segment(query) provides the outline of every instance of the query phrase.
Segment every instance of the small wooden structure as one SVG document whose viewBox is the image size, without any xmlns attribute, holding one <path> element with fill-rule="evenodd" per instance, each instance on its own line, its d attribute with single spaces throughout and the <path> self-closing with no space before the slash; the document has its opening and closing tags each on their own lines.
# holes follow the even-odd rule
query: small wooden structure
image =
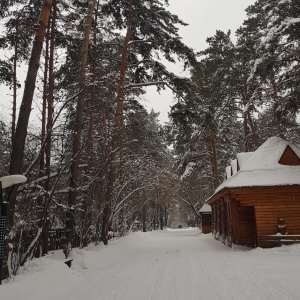
<svg viewBox="0 0 300 300">
<path fill-rule="evenodd" d="M 281 242 L 287 241 L 290 243 L 294 241 L 299 241 L 300 235 L 300 148 L 294 145 L 277 137 L 274 137 L 269 139 L 254 152 L 238 154 L 236 160 L 232 161 L 230 166 L 226 168 L 227 179 L 217 188 L 214 194 L 206 202 L 212 206 L 213 219 L 212 223 L 213 235 L 218 239 L 229 245 L 233 243 L 251 247 L 264 247 L 275 246 L 278 244 L 275 237 L 283 234 L 279 231 L 284 226 L 285 233 L 284 238 L 280 238 Z"/>
<path fill-rule="evenodd" d="M 207 234 L 207 233 L 211 233 L 212 229 L 212 213 L 211 206 L 207 204 L 204 204 L 201 208 L 199 212 L 201 217 L 201 223 L 202 233 Z"/>
</svg>

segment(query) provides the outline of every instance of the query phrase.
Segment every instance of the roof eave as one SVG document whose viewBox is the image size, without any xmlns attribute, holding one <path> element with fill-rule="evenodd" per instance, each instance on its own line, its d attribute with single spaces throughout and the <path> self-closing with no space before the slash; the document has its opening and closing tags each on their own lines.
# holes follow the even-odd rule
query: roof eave
<svg viewBox="0 0 300 300">
<path fill-rule="evenodd" d="M 286 184 L 282 185 L 275 185 L 253 186 L 247 186 L 229 187 L 225 187 L 214 194 L 204 202 L 210 205 L 219 198 L 222 197 L 228 193 L 232 192 L 233 191 L 243 189 L 247 189 L 252 188 L 252 189 L 271 188 L 276 188 L 299 187 L 300 189 L 300 184 L 293 184 L 289 185 Z"/>
</svg>

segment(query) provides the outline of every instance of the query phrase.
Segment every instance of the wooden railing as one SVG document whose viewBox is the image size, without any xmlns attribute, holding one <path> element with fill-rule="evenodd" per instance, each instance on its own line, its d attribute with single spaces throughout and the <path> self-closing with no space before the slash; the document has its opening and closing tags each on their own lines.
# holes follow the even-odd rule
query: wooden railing
<svg viewBox="0 0 300 300">
<path fill-rule="evenodd" d="M 283 246 L 281 245 L 286 245 L 291 244 L 300 243 L 300 235 L 287 235 L 289 234 L 283 235 L 278 235 L 274 234 L 276 235 L 269 235 L 259 236 L 258 239 L 258 244 L 264 246 L 264 245 L 273 244 L 277 245 L 279 247 Z"/>
</svg>

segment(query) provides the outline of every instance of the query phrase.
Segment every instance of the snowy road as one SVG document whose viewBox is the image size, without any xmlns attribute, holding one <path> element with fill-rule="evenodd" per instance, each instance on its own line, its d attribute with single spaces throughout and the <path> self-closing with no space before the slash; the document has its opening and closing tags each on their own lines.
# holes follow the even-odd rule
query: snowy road
<svg viewBox="0 0 300 300">
<path fill-rule="evenodd" d="M 101 246 L 82 251 L 77 250 L 74 254 L 74 266 L 71 271 L 61 263 L 49 258 L 36 261 L 33 265 L 28 266 L 24 274 L 17 276 L 15 282 L 0 286 L 0 299 L 40 299 L 70 299 L 136 300 L 152 300 L 235 299 L 264 299 L 300 299 L 300 245 L 271 249 L 259 249 L 251 250 L 231 249 L 216 241 L 209 235 L 203 235 L 196 229 L 179 230 L 169 230 L 145 233 L 136 233 L 124 238 L 111 242 L 108 247 Z"/>
</svg>

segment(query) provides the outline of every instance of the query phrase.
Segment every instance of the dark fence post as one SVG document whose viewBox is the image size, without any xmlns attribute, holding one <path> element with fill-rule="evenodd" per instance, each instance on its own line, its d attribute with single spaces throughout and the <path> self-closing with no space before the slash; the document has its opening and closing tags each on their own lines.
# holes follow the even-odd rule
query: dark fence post
<svg viewBox="0 0 300 300">
<path fill-rule="evenodd" d="M 4 252 L 4 242 L 5 236 L 6 218 L 6 206 L 3 202 L 3 194 L 2 187 L 2 183 L 0 180 L 0 286 L 2 282 L 2 268 Z"/>
</svg>

